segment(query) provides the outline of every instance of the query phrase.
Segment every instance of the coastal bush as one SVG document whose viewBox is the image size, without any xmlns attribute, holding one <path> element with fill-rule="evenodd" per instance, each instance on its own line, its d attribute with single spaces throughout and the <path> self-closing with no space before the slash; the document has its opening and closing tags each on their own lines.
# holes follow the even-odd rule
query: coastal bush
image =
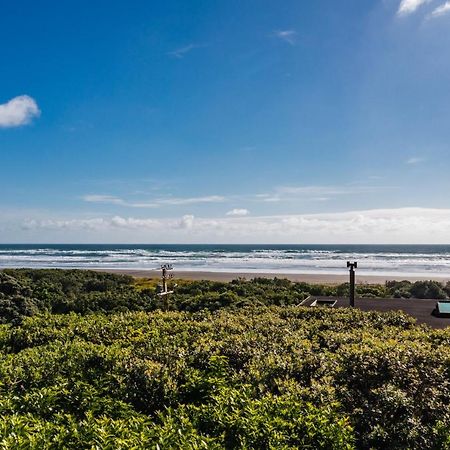
<svg viewBox="0 0 450 450">
<path fill-rule="evenodd" d="M 134 280 L 131 276 L 90 271 L 49 269 L 36 270 L 32 269 L 6 269 L 0 272 L 0 319 L 1 323 L 10 322 L 19 322 L 21 318 L 39 313 L 62 313 L 77 312 L 83 314 L 95 312 L 112 312 L 150 310 L 151 306 L 148 296 L 137 291 L 134 286 Z"/>
<path fill-rule="evenodd" d="M 280 448 L 357 449 L 441 449 L 450 443 L 450 330 L 433 330 L 415 325 L 414 319 L 402 313 L 366 313 L 358 310 L 285 307 L 248 306 L 244 308 L 194 312 L 150 312 L 48 315 L 24 318 L 20 325 L 0 325 L 0 448 L 157 448 L 221 448 L 276 449 Z"/>
<path fill-rule="evenodd" d="M 443 288 L 442 284 L 438 282 L 430 280 L 431 281 L 418 281 L 413 284 L 410 290 L 411 294 L 411 297 L 419 298 L 446 299 L 447 295 Z"/>
<path fill-rule="evenodd" d="M 236 309 L 259 306 L 295 306 L 310 295 L 319 296 L 347 296 L 349 289 L 348 282 L 337 286 L 329 285 L 312 285 L 302 282 L 294 282 L 284 279 L 255 278 L 251 280 L 237 279 L 229 283 L 209 281 L 193 281 L 179 280 L 174 293 L 164 298 L 158 296 L 158 281 L 149 279 L 135 279 L 129 276 L 91 271 L 47 269 L 42 270 L 24 269 L 8 269 L 0 272 L 0 323 L 19 323 L 25 317 L 45 313 L 65 314 L 74 312 L 85 315 L 97 312 L 108 313 L 164 310 L 198 312 L 204 310 L 215 311 L 223 309 Z M 446 286 L 434 281 L 424 281 L 412 283 L 408 281 L 390 281 L 383 285 L 357 284 L 357 296 L 362 297 L 446 298 L 450 290 L 450 284 Z"/>
<path fill-rule="evenodd" d="M 314 309 L 295 306 L 309 295 L 347 295 L 348 285 L 324 286 L 273 279 L 235 280 L 231 283 L 180 281 L 174 294 L 165 299 L 157 296 L 157 282 L 129 277 L 89 271 L 31 270 L 0 271 L 0 414 L 0 449 L 51 448 L 205 448 L 292 449 L 296 448 L 351 449 L 450 449 L 450 330 L 434 330 L 416 326 L 413 318 L 399 312 L 381 313 L 342 309 Z M 402 282 L 357 286 L 358 295 L 384 297 L 391 295 L 425 297 L 446 295 L 450 288 L 435 282 Z"/>
<path fill-rule="evenodd" d="M 450 291 L 448 283 L 445 287 L 442 283 L 432 280 L 411 282 L 406 280 L 401 281 L 387 281 L 386 284 L 387 291 L 390 296 L 401 298 L 408 298 L 433 299 L 443 299 L 447 298 Z"/>
</svg>

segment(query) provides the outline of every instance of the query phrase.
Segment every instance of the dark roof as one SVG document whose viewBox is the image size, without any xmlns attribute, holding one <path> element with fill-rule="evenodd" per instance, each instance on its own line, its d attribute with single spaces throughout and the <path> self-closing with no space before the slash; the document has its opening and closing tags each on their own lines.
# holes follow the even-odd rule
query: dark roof
<svg viewBox="0 0 450 450">
<path fill-rule="evenodd" d="M 354 306 L 364 311 L 376 311 L 380 312 L 395 311 L 402 311 L 414 317 L 419 324 L 426 324 L 434 328 L 444 328 L 450 326 L 450 317 L 438 317 L 434 315 L 436 305 L 439 300 L 433 299 L 413 299 L 391 298 L 356 298 Z M 349 307 L 349 299 L 342 297 L 335 297 L 311 296 L 300 304 L 306 306 L 311 306 L 315 299 L 322 300 L 336 300 L 336 307 Z"/>
</svg>

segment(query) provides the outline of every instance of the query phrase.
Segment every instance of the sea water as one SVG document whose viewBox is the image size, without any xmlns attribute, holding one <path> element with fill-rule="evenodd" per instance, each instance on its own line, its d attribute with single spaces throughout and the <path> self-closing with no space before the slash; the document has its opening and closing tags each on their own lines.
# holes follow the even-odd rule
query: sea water
<svg viewBox="0 0 450 450">
<path fill-rule="evenodd" d="M 176 271 L 201 271 L 255 273 L 306 274 L 346 274 L 346 260 L 358 260 L 358 273 L 362 275 L 401 276 L 450 276 L 450 245 L 94 245 L 62 245 L 22 244 L 8 245 L 0 245 L 0 268 L 15 268 L 19 267 L 36 268 L 133 269 L 158 269 L 162 263 L 172 263 Z"/>
</svg>

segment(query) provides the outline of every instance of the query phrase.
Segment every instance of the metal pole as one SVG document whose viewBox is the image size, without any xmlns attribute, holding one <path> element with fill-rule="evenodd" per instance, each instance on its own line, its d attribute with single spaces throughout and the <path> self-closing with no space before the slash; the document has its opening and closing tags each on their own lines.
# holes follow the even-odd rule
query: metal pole
<svg viewBox="0 0 450 450">
<path fill-rule="evenodd" d="M 167 283 L 166 270 L 168 270 L 164 267 L 162 267 L 162 292 L 165 293 L 167 292 Z"/>
<path fill-rule="evenodd" d="M 355 305 L 355 270 L 353 270 L 357 268 L 357 262 L 350 263 L 352 262 L 347 261 L 347 267 L 349 268 L 350 274 L 350 284 L 349 297 L 350 307 L 354 307 Z"/>
</svg>

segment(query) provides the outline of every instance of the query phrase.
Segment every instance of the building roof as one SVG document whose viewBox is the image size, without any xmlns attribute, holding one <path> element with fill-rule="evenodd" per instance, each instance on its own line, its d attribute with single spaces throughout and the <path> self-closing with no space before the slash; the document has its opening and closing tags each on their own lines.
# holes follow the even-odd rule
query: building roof
<svg viewBox="0 0 450 450">
<path fill-rule="evenodd" d="M 434 299 L 414 299 L 392 298 L 355 298 L 355 307 L 365 311 L 376 311 L 380 312 L 397 311 L 402 311 L 417 319 L 417 324 L 426 324 L 434 328 L 444 328 L 450 326 L 450 317 L 437 317 L 434 314 L 438 300 Z M 335 308 L 340 307 L 349 307 L 349 299 L 344 297 L 336 297 L 310 296 L 301 303 L 302 306 L 312 306 L 315 300 L 336 300 Z"/>
</svg>

